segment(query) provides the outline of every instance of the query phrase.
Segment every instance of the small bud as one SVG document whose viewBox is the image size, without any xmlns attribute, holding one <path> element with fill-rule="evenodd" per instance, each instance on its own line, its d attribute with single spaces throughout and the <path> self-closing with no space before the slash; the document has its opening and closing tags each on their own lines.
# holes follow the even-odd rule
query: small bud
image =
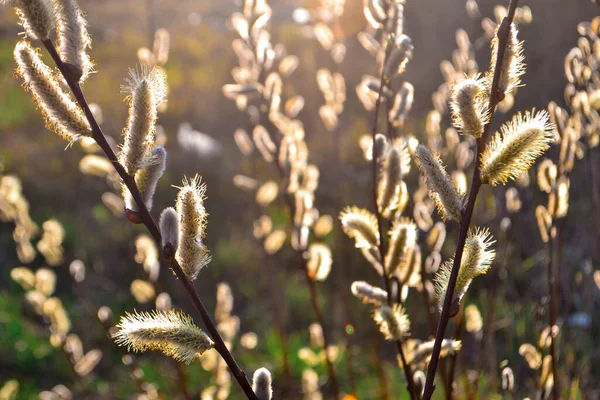
<svg viewBox="0 0 600 400">
<path fill-rule="evenodd" d="M 440 159 L 431 152 L 426 146 L 419 144 L 416 154 L 417 163 L 425 180 L 426 184 L 439 212 L 444 219 L 451 219 L 460 222 L 462 216 L 463 198 L 462 194 L 457 191 L 453 184 Z"/>
<path fill-rule="evenodd" d="M 253 390 L 259 400 L 271 400 L 272 396 L 272 382 L 271 373 L 267 369 L 263 367 L 255 371 L 253 377 Z"/>
<path fill-rule="evenodd" d="M 504 184 L 510 179 L 515 179 L 528 170 L 535 160 L 547 150 L 553 138 L 551 127 L 548 121 L 548 114 L 545 110 L 537 113 L 526 112 L 525 115 L 518 114 L 509 122 L 503 125 L 500 130 L 487 144 L 481 156 L 481 180 L 494 186 L 500 183 Z"/>
<path fill-rule="evenodd" d="M 154 311 L 150 313 L 140 313 L 128 314 L 120 319 L 120 323 L 116 326 L 118 330 L 112 337 L 119 346 L 126 346 L 131 350 L 138 352 L 149 350 L 159 350 L 166 355 L 184 363 L 189 364 L 205 352 L 213 347 L 213 342 L 203 331 L 194 324 L 191 316 L 172 310 L 167 311 Z"/>
<path fill-rule="evenodd" d="M 178 249 L 179 237 L 179 221 L 176 210 L 172 207 L 168 207 L 161 212 L 159 223 L 160 231 L 162 238 L 162 242 L 161 244 L 163 248 L 168 244 L 172 245 L 174 249 Z"/>
</svg>

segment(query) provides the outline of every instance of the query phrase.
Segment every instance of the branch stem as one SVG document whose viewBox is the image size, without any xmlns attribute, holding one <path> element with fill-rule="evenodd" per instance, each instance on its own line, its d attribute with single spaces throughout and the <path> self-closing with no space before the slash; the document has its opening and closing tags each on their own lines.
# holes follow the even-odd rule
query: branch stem
<svg viewBox="0 0 600 400">
<path fill-rule="evenodd" d="M 42 42 L 54 61 L 72 92 L 77 102 L 84 112 L 92 130 L 92 137 L 101 148 L 118 173 L 137 204 L 141 220 L 149 231 L 160 248 L 162 248 L 162 240 L 159 228 L 149 212 L 142 198 L 133 176 L 128 175 L 124 168 L 119 162 L 116 155 L 94 117 L 91 111 L 79 84 L 74 78 L 58 54 L 52 40 L 47 39 Z M 241 369 L 226 346 L 215 325 L 212 321 L 193 284 L 187 277 L 174 257 L 175 251 L 169 244 L 163 251 L 163 255 L 169 265 L 190 297 L 196 309 L 199 313 L 207 329 L 215 343 L 214 347 L 224 359 L 238 383 L 248 398 L 252 400 L 258 400 L 245 374 Z"/>
<path fill-rule="evenodd" d="M 378 123 L 379 112 L 384 88 L 387 84 L 385 73 L 386 64 L 392 50 L 391 40 L 388 40 L 385 50 L 385 54 L 381 68 L 380 81 L 373 118 L 371 135 L 373 144 L 372 147 L 372 195 L 377 222 L 379 237 L 379 250 L 382 268 L 382 274 L 388 296 L 387 301 L 390 308 L 393 304 L 393 295 L 391 289 L 390 279 L 385 268 L 385 256 L 386 252 L 384 236 L 383 218 L 379 210 L 378 201 L 378 191 L 377 156 L 375 152 L 375 145 Z M 407 383 L 407 389 L 411 399 L 421 399 L 415 388 L 412 371 L 406 359 L 402 346 L 402 341 L 399 339 L 395 341 L 397 350 Z"/>
<path fill-rule="evenodd" d="M 512 21 L 514 17 L 519 0 L 511 0 L 509 5 L 508 14 L 503 20 L 498 30 L 498 51 L 490 94 L 489 108 L 490 120 L 486 125 L 481 138 L 477 139 L 477 152 L 470 191 L 467 203 L 462 215 L 454 261 L 449 279 L 431 358 L 429 364 L 423 399 L 430 400 L 435 389 L 434 382 L 443 341 L 450 317 L 451 305 L 458 276 L 464 248 L 478 193 L 482 184 L 480 173 L 480 158 L 486 144 L 494 113 L 497 105 L 504 94 L 498 91 L 503 61 Z"/>
</svg>

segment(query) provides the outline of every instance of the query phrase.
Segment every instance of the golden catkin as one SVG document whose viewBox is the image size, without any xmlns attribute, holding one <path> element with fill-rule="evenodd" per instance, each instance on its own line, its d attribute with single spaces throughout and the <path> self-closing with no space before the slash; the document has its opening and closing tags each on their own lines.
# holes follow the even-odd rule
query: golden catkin
<svg viewBox="0 0 600 400">
<path fill-rule="evenodd" d="M 87 31 L 87 23 L 77 1 L 75 0 L 54 0 L 57 7 L 57 37 L 58 41 L 57 48 L 63 62 L 67 63 L 71 66 L 70 71 L 75 74 L 78 81 L 83 82 L 93 70 L 93 64 L 87 52 L 91 45 L 91 39 Z"/>
<path fill-rule="evenodd" d="M 390 120 L 394 126 L 399 127 L 403 127 L 406 118 L 412 107 L 414 96 L 414 89 L 413 85 L 408 82 L 404 82 L 401 86 L 396 95 L 393 105 L 388 114 Z"/>
<path fill-rule="evenodd" d="M 520 85 L 520 78 L 525 73 L 523 49 L 522 42 L 517 38 L 518 30 L 513 22 L 510 28 L 503 59 L 501 66 L 502 70 L 500 75 L 498 88 L 499 92 L 505 94 L 510 92 Z M 492 48 L 490 67 L 488 74 L 488 78 L 490 82 L 494 73 L 498 52 L 499 41 L 498 38 L 498 31 L 497 29 L 491 44 Z"/>
<path fill-rule="evenodd" d="M 331 270 L 332 262 L 332 254 L 330 249 L 327 245 L 319 243 L 314 243 L 309 246 L 308 251 L 309 255 L 307 265 L 308 273 L 310 278 L 316 281 L 324 281 L 328 276 Z"/>
<path fill-rule="evenodd" d="M 129 175 L 133 176 L 138 169 L 145 168 L 157 162 L 152 155 L 155 138 L 155 127 L 157 119 L 157 107 L 165 100 L 166 83 L 164 74 L 158 69 L 149 70 L 146 64 L 137 69 L 130 69 L 126 84 L 122 86 L 122 90 L 129 94 L 127 100 L 129 107 L 129 112 L 126 126 L 124 130 L 125 139 L 119 159 Z"/>
<path fill-rule="evenodd" d="M 550 193 L 556 181 L 557 175 L 557 168 L 551 159 L 544 159 L 539 165 L 537 177 L 537 182 L 540 189 L 541 190 L 547 193 Z"/>
<path fill-rule="evenodd" d="M 189 364 L 205 352 L 213 347 L 213 342 L 203 331 L 194 324 L 191 316 L 172 310 L 167 311 L 155 311 L 148 313 L 141 313 L 127 314 L 122 318 L 117 326 L 117 331 L 112 337 L 119 346 L 127 346 L 132 351 L 139 352 L 150 350 L 159 350 L 166 355 L 184 363 Z"/>
<path fill-rule="evenodd" d="M 1 0 L 0 3 L 7 3 L 15 8 L 15 11 L 20 20 L 20 23 L 23 27 L 27 36 L 32 39 L 47 40 L 56 22 L 56 8 L 54 0 Z"/>
<path fill-rule="evenodd" d="M 510 121 L 504 124 L 501 128 L 487 144 L 481 156 L 481 180 L 495 186 L 501 183 L 505 184 L 509 179 L 517 179 L 522 173 L 526 172 L 539 156 L 547 150 L 553 138 L 551 126 L 548 121 L 548 115 L 546 111 L 534 113 L 527 112 L 523 115 L 519 113 Z"/>
<path fill-rule="evenodd" d="M 355 239 L 355 244 L 357 248 L 363 248 L 378 247 L 380 238 L 377 226 L 377 220 L 376 216 L 367 210 L 354 206 L 350 207 L 346 207 L 340 215 L 340 218 L 344 232 L 350 237 Z"/>
<path fill-rule="evenodd" d="M 384 290 L 378 287 L 373 286 L 364 281 L 354 281 L 351 286 L 351 291 L 353 295 L 359 299 L 365 304 L 370 304 L 378 307 L 386 304 L 388 297 L 388 293 Z"/>
<path fill-rule="evenodd" d="M 450 104 L 454 126 L 464 134 L 472 135 L 477 138 L 482 137 L 484 126 L 489 122 L 488 99 L 486 95 L 485 83 L 484 79 L 476 76 L 472 78 L 464 78 L 453 86 Z"/>
<path fill-rule="evenodd" d="M 444 219 L 451 219 L 460 222 L 462 215 L 463 199 L 463 195 L 457 191 L 440 159 L 431 152 L 426 146 L 419 144 L 415 153 L 418 165 L 429 190 L 430 194 L 434 201 L 439 212 Z"/>
<path fill-rule="evenodd" d="M 435 340 L 431 340 L 423 343 L 419 343 L 412 351 L 406 353 L 407 363 L 415 367 L 426 366 L 430 359 Z M 446 357 L 447 355 L 454 354 L 461 349 L 463 342 L 449 339 L 442 339 L 442 349 L 440 353 L 440 358 Z"/>
<path fill-rule="evenodd" d="M 27 291 L 33 289 L 36 283 L 36 277 L 30 269 L 26 267 L 17 267 L 12 269 L 10 273 L 11 279 L 20 285 L 23 289 Z"/>
<path fill-rule="evenodd" d="M 475 277 L 486 273 L 495 257 L 495 251 L 489 248 L 494 242 L 488 229 L 482 229 L 478 228 L 469 231 L 465 243 L 455 288 L 453 295 L 453 309 L 458 307 L 471 282 Z M 440 267 L 435 277 L 436 295 L 440 301 L 440 308 L 443 305 L 454 260 L 450 259 Z"/>
<path fill-rule="evenodd" d="M 259 400 L 271 400 L 272 396 L 272 382 L 271 373 L 267 369 L 263 367 L 255 371 L 253 375 L 252 385 L 252 389 L 256 395 Z"/>
<path fill-rule="evenodd" d="M 552 222 L 552 217 L 546 208 L 542 205 L 538 205 L 535 212 L 539 230 L 540 231 L 540 235 L 544 243 L 546 243 L 549 241 L 550 229 Z"/>
<path fill-rule="evenodd" d="M 29 42 L 21 41 L 15 47 L 14 55 L 18 66 L 17 72 L 24 80 L 24 87 L 32 93 L 34 101 L 42 113 L 46 122 L 46 127 L 72 143 L 76 141 L 82 136 L 90 135 L 91 129 L 83 112 L 72 100 L 68 94 L 62 90 L 52 71 L 41 59 L 39 55 Z"/>
<path fill-rule="evenodd" d="M 386 340 L 400 340 L 409 333 L 410 327 L 410 323 L 409 319 L 401 305 L 397 304 L 391 307 L 386 305 L 380 307 L 374 311 L 373 316 L 374 321 L 378 324 L 380 331 L 384 336 Z"/>
<path fill-rule="evenodd" d="M 402 217 L 395 221 L 389 233 L 389 246 L 385 261 L 385 270 L 388 276 L 392 276 L 397 270 L 410 261 L 410 250 L 415 246 L 417 237 L 417 228 L 413 221 L 406 217 Z"/>
<path fill-rule="evenodd" d="M 179 219 L 179 245 L 177 249 L 176 258 L 187 277 L 191 280 L 195 280 L 200 270 L 210 262 L 211 258 L 208 250 L 203 242 L 205 235 L 205 231 L 207 214 L 205 209 L 203 203 L 205 197 L 206 185 L 201 183 L 201 178 L 197 176 L 190 180 L 184 180 L 183 185 L 180 189 L 177 197 L 176 208 Z"/>
</svg>

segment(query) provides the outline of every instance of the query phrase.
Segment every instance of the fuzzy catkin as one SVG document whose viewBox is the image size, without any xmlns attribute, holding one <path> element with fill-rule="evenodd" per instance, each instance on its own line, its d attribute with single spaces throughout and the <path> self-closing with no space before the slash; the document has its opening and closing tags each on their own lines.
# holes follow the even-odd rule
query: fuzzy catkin
<svg viewBox="0 0 600 400">
<path fill-rule="evenodd" d="M 488 105 L 485 87 L 484 80 L 477 77 L 472 78 L 465 78 L 460 81 L 453 87 L 450 104 L 454 126 L 464 134 L 470 134 L 477 138 L 481 138 L 485 124 L 489 121 Z"/>
<path fill-rule="evenodd" d="M 138 69 L 130 69 L 129 76 L 126 80 L 126 85 L 121 86 L 124 92 L 129 93 L 127 99 L 129 106 L 129 113 L 126 127 L 124 132 L 125 139 L 120 156 L 120 160 L 129 175 L 134 175 L 137 170 L 149 166 L 157 161 L 151 156 L 155 138 L 155 127 L 157 119 L 157 108 L 164 100 L 166 84 L 165 77 L 161 71 L 155 68 L 149 71 L 147 65 L 143 65 Z"/>
<path fill-rule="evenodd" d="M 93 65 L 87 51 L 91 46 L 91 39 L 87 31 L 87 23 L 77 1 L 75 0 L 54 0 L 57 7 L 57 22 L 56 26 L 58 43 L 57 48 L 63 62 L 67 63 L 75 67 L 76 79 L 81 83 L 89 76 L 93 69 Z"/>
<path fill-rule="evenodd" d="M 152 151 L 152 156 L 154 160 L 154 164 L 137 171 L 135 175 L 135 181 L 144 202 L 148 210 L 151 210 L 153 205 L 153 198 L 159 180 L 166 168 L 166 162 L 167 154 L 165 149 L 161 146 L 156 146 Z M 124 185 L 124 195 L 126 208 L 132 211 L 139 211 L 138 206 L 129 190 Z"/>
<path fill-rule="evenodd" d="M 271 374 L 266 368 L 262 367 L 255 371 L 253 375 L 252 388 L 254 392 L 259 400 L 271 400 L 272 396 L 272 381 Z"/>
<path fill-rule="evenodd" d="M 384 290 L 378 287 L 373 286 L 364 281 L 356 281 L 352 283 L 351 288 L 352 294 L 359 299 L 365 304 L 370 304 L 378 307 L 386 304 L 388 297 L 388 293 Z"/>
<path fill-rule="evenodd" d="M 517 179 L 522 173 L 526 172 L 536 159 L 546 151 L 553 139 L 552 128 L 548 120 L 549 116 L 546 111 L 534 112 L 527 112 L 523 115 L 519 113 L 512 120 L 505 124 L 501 128 L 488 143 L 481 156 L 481 162 L 480 166 L 482 182 L 489 183 L 494 186 L 500 183 L 504 184 L 510 179 Z"/>
<path fill-rule="evenodd" d="M 126 314 L 117 326 L 117 331 L 112 337 L 118 345 L 125 346 L 136 352 L 142 352 L 148 350 L 159 350 L 166 355 L 184 363 L 189 364 L 195 359 L 213 347 L 213 342 L 203 331 L 194 324 L 191 316 L 172 310 L 167 311 L 154 311 L 150 313 L 142 313 Z"/>
<path fill-rule="evenodd" d="M 306 264 L 310 278 L 316 281 L 324 281 L 328 276 L 331 270 L 332 262 L 332 254 L 330 249 L 327 245 L 319 243 L 314 243 L 309 246 L 308 251 L 309 255 L 307 264 Z"/>
<path fill-rule="evenodd" d="M 525 73 L 523 49 L 522 42 L 517 38 L 518 31 L 515 24 L 511 23 L 501 68 L 502 68 L 499 80 L 498 87 L 499 92 L 504 94 L 510 92 L 520 85 L 520 77 Z M 488 78 L 491 83 L 494 72 L 498 53 L 499 42 L 497 29 L 491 44 L 492 50 L 489 73 Z"/>
<path fill-rule="evenodd" d="M 440 159 L 431 152 L 426 146 L 419 144 L 416 153 L 417 162 L 429 190 L 430 194 L 434 201 L 439 212 L 444 219 L 451 219 L 460 222 L 462 216 L 463 198 L 462 194 L 459 194 L 453 184 Z"/>
<path fill-rule="evenodd" d="M 18 67 L 17 72 L 24 80 L 24 87 L 32 93 L 34 101 L 44 116 L 46 123 L 46 127 L 72 143 L 84 136 L 90 135 L 91 129 L 83 112 L 72 100 L 68 94 L 62 90 L 52 71 L 41 59 L 39 55 L 27 41 L 20 41 L 16 46 L 14 54 Z"/>
<path fill-rule="evenodd" d="M 355 244 L 357 248 L 363 248 L 378 247 L 380 238 L 377 226 L 377 220 L 376 216 L 367 210 L 354 206 L 350 207 L 346 207 L 340 215 L 340 218 L 344 232 L 350 237 L 355 239 Z"/>
<path fill-rule="evenodd" d="M 374 321 L 378 324 L 380 331 L 384 336 L 386 340 L 399 340 L 409 333 L 410 327 L 410 322 L 404 310 L 401 305 L 397 304 L 391 307 L 386 305 L 379 307 L 373 314 Z"/>
<path fill-rule="evenodd" d="M 389 243 L 389 248 L 385 260 L 385 269 L 388 276 L 392 276 L 403 264 L 409 261 L 407 256 L 416 243 L 417 235 L 417 227 L 410 219 L 403 217 L 396 221 L 395 221 L 389 233 L 390 240 Z"/>
<path fill-rule="evenodd" d="M 186 276 L 192 281 L 195 280 L 201 269 L 209 263 L 211 259 L 205 246 L 202 241 L 205 236 L 206 219 L 207 215 L 203 203 L 206 186 L 200 183 L 200 178 L 197 176 L 190 180 L 184 180 L 183 185 L 180 189 L 177 197 L 176 208 L 178 214 L 180 227 L 179 236 L 179 245 L 177 249 L 176 258 Z"/>
<path fill-rule="evenodd" d="M 471 282 L 475 277 L 486 273 L 495 257 L 495 251 L 489 248 L 494 242 L 488 229 L 477 229 L 469 231 L 465 244 L 453 296 L 453 305 L 459 305 Z M 436 294 L 440 301 L 440 307 L 443 305 L 454 260 L 451 259 L 442 265 L 435 277 Z"/>
<path fill-rule="evenodd" d="M 6 3 L 14 7 L 21 24 L 25 30 L 27 37 L 34 39 L 44 40 L 48 39 L 50 32 L 54 26 L 56 21 L 56 8 L 53 0 L 1 0 L 0 3 Z"/>
</svg>

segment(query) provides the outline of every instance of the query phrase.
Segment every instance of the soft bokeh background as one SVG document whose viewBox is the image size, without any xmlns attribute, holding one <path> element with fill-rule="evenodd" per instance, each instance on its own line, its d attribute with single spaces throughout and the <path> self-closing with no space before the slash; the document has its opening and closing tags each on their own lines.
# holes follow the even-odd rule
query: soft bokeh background
<svg viewBox="0 0 600 400">
<path fill-rule="evenodd" d="M 236 344 L 233 351 L 248 372 L 266 364 L 278 379 L 281 374 L 279 344 L 271 315 L 273 303 L 283 309 L 294 377 L 298 382 L 306 365 L 296 353 L 310 342 L 308 326 L 312 321 L 308 295 L 296 257 L 288 244 L 275 256 L 266 257 L 252 235 L 252 221 L 258 217 L 253 196 L 234 187 L 232 176 L 254 170 L 261 179 L 276 178 L 267 168 L 257 168 L 240 156 L 232 134 L 246 119 L 221 92 L 222 85 L 233 82 L 230 73 L 237 61 L 230 44 L 235 37 L 227 18 L 241 6 L 232 1 L 80 0 L 81 8 L 87 12 L 97 72 L 84 86 L 87 98 L 102 109 L 104 132 L 118 142 L 128 113 L 120 88 L 129 68 L 137 65 L 137 48 L 151 46 L 155 29 L 164 28 L 171 34 L 171 51 L 165 67 L 169 84 L 168 109 L 159 116 L 169 156 L 167 171 L 159 183 L 153 214 L 174 203 L 176 188 L 184 175 L 200 174 L 208 185 L 206 208 L 210 212 L 207 242 L 214 258 L 195 284 L 209 308 L 214 309 L 217 282 L 228 282 L 236 299 L 233 313 L 241 319 L 241 332 L 257 332 L 258 346 L 248 350 Z M 64 262 L 53 269 L 58 277 L 56 296 L 61 298 L 86 349 L 99 348 L 105 354 L 93 373 L 84 379 L 74 376 L 66 359 L 48 343 L 48 332 L 43 322 L 24 312 L 22 289 L 10 279 L 10 270 L 22 264 L 16 255 L 11 224 L 0 224 L 0 382 L 16 378 L 21 386 L 19 398 L 37 398 L 37 393 L 61 383 L 78 391 L 75 398 L 126 398 L 137 390 L 130 366 L 123 365 L 124 350 L 113 345 L 95 316 L 99 305 L 108 305 L 116 317 L 131 309 L 150 310 L 153 304 L 137 305 L 128 288 L 132 280 L 145 277 L 142 268 L 135 260 L 135 238 L 145 231 L 114 215 L 101 201 L 102 193 L 113 190 L 105 180 L 80 173 L 79 162 L 85 153 L 78 144 L 65 150 L 65 142 L 44 129 L 42 118 L 14 75 L 15 64 L 12 55 L 20 29 L 12 12 L 6 7 L 0 8 L 0 159 L 4 173 L 20 177 L 33 220 L 39 225 L 53 217 L 66 229 Z M 357 144 L 359 136 L 367 132 L 370 118 L 353 91 L 364 73 L 374 74 L 374 62 L 355 37 L 365 24 L 360 0 L 348 0 L 338 33 L 348 49 L 345 62 L 336 67 L 312 36 L 310 28 L 293 20 L 293 11 L 300 7 L 310 10 L 318 5 L 316 1 L 273 1 L 272 39 L 300 58 L 300 66 L 285 88 L 287 95 L 301 94 L 307 102 L 299 117 L 305 125 L 311 161 L 322 170 L 316 202 L 320 212 L 334 217 L 334 230 L 326 239 L 333 247 L 334 264 L 330 279 L 319 287 L 323 296 L 327 328 L 344 353 L 337 365 L 343 388 L 361 399 L 380 398 L 377 380 L 377 352 L 386 362 L 393 398 L 404 390 L 399 369 L 393 369 L 392 347 L 376 338 L 368 310 L 349 294 L 349 284 L 354 280 L 378 281 L 375 274 L 342 233 L 336 216 L 346 204 L 369 205 L 370 171 Z M 523 342 L 535 343 L 546 318 L 542 307 L 546 292 L 544 246 L 537 231 L 534 210 L 545 198 L 534 186 L 521 192 L 522 210 L 513 220 L 510 257 L 499 282 L 483 276 L 474 283 L 469 299 L 486 315 L 487 297 L 493 283 L 498 296 L 493 347 L 482 349 L 467 336 L 460 365 L 462 375 L 472 369 L 485 351 L 482 399 L 499 390 L 499 363 L 505 359 L 515 372 L 518 397 L 533 396 L 536 378 L 517 351 Z M 561 296 L 561 322 L 573 328 L 562 338 L 561 365 L 586 393 L 585 398 L 599 398 L 600 350 L 598 315 L 599 291 L 591 276 L 599 268 L 598 245 L 594 238 L 587 165 L 580 162 L 572 173 L 570 213 L 565 224 L 564 292 Z M 598 9 L 588 0 L 524 0 L 533 12 L 533 22 L 521 29 L 528 69 L 513 110 L 544 108 L 552 100 L 563 106 L 564 57 L 577 40 L 576 23 L 593 18 Z M 408 0 L 405 9 L 405 31 L 413 40 L 415 51 L 405 77 L 415 86 L 415 103 L 405 130 L 421 137 L 432 94 L 443 80 L 438 64 L 452 55 L 456 28 L 463 27 L 473 39 L 481 35 L 481 26 L 466 17 L 464 0 Z M 342 169 L 336 164 L 333 136 L 326 130 L 317 113 L 323 100 L 315 79 L 317 68 L 337 68 L 345 77 L 348 97 L 340 123 Z M 175 398 L 179 379 L 174 363 L 156 353 L 136 358 L 147 381 L 153 383 L 165 398 Z M 475 220 L 487 223 L 495 234 L 504 215 L 504 189 L 484 189 Z M 210 149 L 199 152 L 181 147 L 176 136 L 183 122 L 213 138 Z M 185 295 L 164 265 L 159 280 L 177 307 L 194 314 Z M 407 301 L 415 336 L 427 338 L 426 322 L 416 293 Z M 197 363 L 185 369 L 191 393 L 197 395 L 212 379 Z M 287 214 L 280 200 L 268 208 L 275 225 L 287 228 Z M 74 283 L 67 266 L 77 258 L 87 267 L 84 283 Z M 449 230 L 443 256 L 449 257 L 454 247 L 455 228 Z M 495 1 L 480 0 L 481 15 L 492 17 Z M 481 67 L 490 62 L 487 45 L 476 54 Z M 46 264 L 40 255 L 30 265 L 34 270 Z M 325 368 L 321 365 L 315 368 L 325 380 Z M 234 383 L 231 398 L 241 398 Z M 408 182 L 415 187 L 417 176 L 413 173 Z M 495 125 L 509 117 L 501 114 Z"/>
</svg>

